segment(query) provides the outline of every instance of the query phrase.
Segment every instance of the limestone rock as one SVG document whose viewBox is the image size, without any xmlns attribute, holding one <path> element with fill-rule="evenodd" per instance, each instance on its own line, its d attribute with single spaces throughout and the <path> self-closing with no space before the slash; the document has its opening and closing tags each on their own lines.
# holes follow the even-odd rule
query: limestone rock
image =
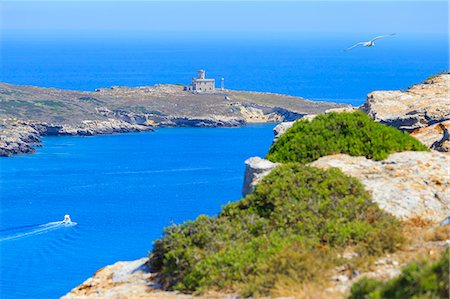
<svg viewBox="0 0 450 299">
<path fill-rule="evenodd" d="M 412 132 L 411 135 L 426 145 L 430 148 L 442 152 L 450 152 L 450 136 L 449 132 L 450 126 L 450 119 L 427 127 L 421 128 Z"/>
<path fill-rule="evenodd" d="M 33 128 L 25 123 L 15 120 L 8 119 L 0 120 L 0 156 L 10 156 L 15 154 L 26 153 L 32 153 L 35 151 L 34 147 L 41 142 L 40 136 L 38 131 Z"/>
<path fill-rule="evenodd" d="M 290 121 L 292 122 L 283 122 L 279 124 L 273 129 L 274 135 L 273 143 L 274 143 L 289 129 L 294 125 L 295 121 Z"/>
<path fill-rule="evenodd" d="M 420 84 L 416 85 L 405 91 L 375 91 L 369 94 L 365 104 L 360 108 L 376 121 L 410 132 L 414 130 L 445 121 L 450 119 L 450 74 L 442 74 Z"/>
<path fill-rule="evenodd" d="M 111 119 L 105 120 L 84 120 L 80 124 L 76 126 L 72 125 L 62 125 L 60 130 L 58 131 L 58 135 L 77 135 L 86 136 L 106 134 L 119 133 L 136 132 L 152 130 L 152 128 L 148 126 L 143 126 L 130 123 L 117 119 Z"/>
<path fill-rule="evenodd" d="M 317 114 L 308 114 L 310 115 L 305 115 L 302 119 L 302 120 L 307 121 L 312 121 L 316 116 L 317 118 Z"/>
<path fill-rule="evenodd" d="M 22 153 L 31 153 L 35 152 L 35 147 L 39 145 L 41 136 L 64 135 L 71 135 L 88 136 L 105 134 L 148 131 L 152 130 L 152 126 L 146 125 L 140 125 L 131 123 L 118 119 L 111 118 L 106 120 L 84 120 L 77 124 L 54 124 L 29 120 L 7 119 L 0 120 L 0 156 L 9 156 Z"/>
<path fill-rule="evenodd" d="M 172 118 L 168 119 L 164 126 L 167 127 L 204 127 L 202 128 L 211 127 L 235 127 L 242 126 L 246 124 L 245 120 L 237 118 L 228 117 L 222 116 L 212 116 L 202 118 L 186 118 L 182 117 L 178 118 Z"/>
<path fill-rule="evenodd" d="M 177 298 L 193 298 L 192 296 L 180 294 L 176 292 L 168 292 L 160 290 L 153 283 L 153 277 L 147 266 L 148 258 L 142 258 L 138 260 L 127 262 L 118 262 L 112 265 L 104 267 L 96 272 L 93 277 L 88 279 L 80 285 L 76 287 L 69 293 L 61 298 L 64 299 L 85 299 L 93 298 L 117 299 L 162 298 L 174 299 Z"/>
<path fill-rule="evenodd" d="M 260 123 L 275 122 L 292 121 L 300 118 L 305 115 L 303 114 L 280 107 L 272 107 L 258 104 L 254 103 L 248 103 L 246 102 L 242 103 L 234 102 L 229 105 L 238 110 L 244 120 L 249 123 Z"/>
<path fill-rule="evenodd" d="M 332 108 L 325 111 L 325 114 L 330 113 L 351 113 L 356 111 L 359 110 L 355 107 L 350 106 L 350 107 Z"/>
<path fill-rule="evenodd" d="M 440 221 L 450 214 L 450 179 L 448 175 L 448 168 L 450 164 L 450 156 L 435 152 L 403 152 L 390 155 L 385 161 L 375 161 L 361 157 L 353 157 L 342 154 L 323 157 L 313 162 L 311 166 L 326 169 L 332 167 L 337 167 L 346 174 L 354 177 L 361 181 L 365 187 L 371 194 L 373 199 L 381 208 L 399 218 L 404 219 L 418 217 L 436 222 Z"/>
<path fill-rule="evenodd" d="M 270 173 L 272 169 L 273 169 L 279 165 L 279 163 L 274 163 L 268 160 L 263 159 L 259 157 L 252 157 L 245 161 L 246 168 L 244 178 L 244 183 L 242 191 L 243 196 L 245 196 L 250 193 L 251 193 L 254 188 L 266 175 Z"/>
</svg>

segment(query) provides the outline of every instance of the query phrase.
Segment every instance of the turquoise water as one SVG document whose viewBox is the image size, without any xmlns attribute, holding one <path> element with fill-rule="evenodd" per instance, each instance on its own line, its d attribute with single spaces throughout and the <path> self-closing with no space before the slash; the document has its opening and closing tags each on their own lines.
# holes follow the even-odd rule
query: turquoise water
<svg viewBox="0 0 450 299">
<path fill-rule="evenodd" d="M 44 137 L 44 147 L 39 148 L 36 154 L 0 159 L 1 215 L 0 241 L 1 257 L 1 298 L 55 298 L 64 294 L 90 276 L 101 267 L 119 260 L 131 260 L 145 256 L 152 246 L 152 241 L 160 236 L 163 228 L 173 222 L 178 223 L 196 217 L 200 214 L 215 215 L 222 205 L 240 198 L 244 171 L 244 159 L 256 155 L 264 156 L 271 143 L 273 125 L 253 125 L 242 128 L 200 129 L 196 128 L 160 129 L 153 133 L 136 133 L 90 137 Z M 53 222 L 63 220 L 64 214 L 69 214 L 78 225 L 72 226 L 58 225 Z"/>
</svg>

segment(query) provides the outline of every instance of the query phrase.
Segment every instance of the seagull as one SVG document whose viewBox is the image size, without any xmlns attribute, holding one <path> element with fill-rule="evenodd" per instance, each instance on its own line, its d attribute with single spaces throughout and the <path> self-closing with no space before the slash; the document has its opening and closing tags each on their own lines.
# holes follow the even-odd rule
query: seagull
<svg viewBox="0 0 450 299">
<path fill-rule="evenodd" d="M 360 42 L 346 49 L 345 51 L 349 51 L 361 45 L 367 47 L 371 47 L 375 46 L 375 45 L 374 41 L 382 38 L 387 37 L 394 36 L 395 34 L 396 33 L 391 33 L 393 34 L 385 35 L 378 36 L 374 38 L 369 41 L 365 42 Z"/>
</svg>

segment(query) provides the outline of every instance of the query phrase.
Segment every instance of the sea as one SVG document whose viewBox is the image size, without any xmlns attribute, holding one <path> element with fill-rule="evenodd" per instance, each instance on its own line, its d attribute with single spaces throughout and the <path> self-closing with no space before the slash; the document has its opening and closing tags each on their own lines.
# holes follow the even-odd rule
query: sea
<svg viewBox="0 0 450 299">
<path fill-rule="evenodd" d="M 150 132 L 88 137 L 43 137 L 43 145 L 33 154 L 0 159 L 0 298 L 58 298 L 85 280 L 101 267 L 122 260 L 132 260 L 146 256 L 155 240 L 162 236 L 164 226 L 195 219 L 199 214 L 216 215 L 223 204 L 240 199 L 246 158 L 253 156 L 265 156 L 272 141 L 274 124 L 256 124 L 240 128 L 165 128 Z M 358 48 L 348 52 L 342 50 L 361 40 L 369 39 L 372 34 L 239 34 L 206 34 L 190 35 L 171 33 L 135 33 L 122 35 L 94 34 L 54 34 L 40 35 L 6 34 L 0 39 L 1 53 L 0 81 L 15 84 L 91 91 L 97 88 L 115 86 L 144 86 L 165 83 L 188 84 L 198 69 L 205 69 L 208 78 L 224 79 L 226 89 L 259 91 L 293 95 L 319 101 L 333 101 L 357 106 L 363 103 L 367 93 L 382 89 L 405 89 L 440 71 L 448 70 L 448 37 L 437 35 L 399 35 L 380 40 L 374 48 Z M 66 213 L 71 216 L 74 225 L 65 225 L 60 222 Z"/>
</svg>

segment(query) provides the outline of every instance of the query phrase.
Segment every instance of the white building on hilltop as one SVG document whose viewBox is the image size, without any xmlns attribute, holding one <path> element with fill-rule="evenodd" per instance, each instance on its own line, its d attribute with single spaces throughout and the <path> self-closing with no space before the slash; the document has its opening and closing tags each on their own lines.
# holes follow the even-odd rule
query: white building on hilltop
<svg viewBox="0 0 450 299">
<path fill-rule="evenodd" d="M 214 92 L 215 90 L 215 79 L 206 79 L 205 76 L 205 71 L 203 70 L 199 70 L 198 73 L 198 77 L 196 78 L 192 78 L 192 83 L 189 85 L 185 86 L 185 90 L 187 91 L 196 92 Z"/>
</svg>

